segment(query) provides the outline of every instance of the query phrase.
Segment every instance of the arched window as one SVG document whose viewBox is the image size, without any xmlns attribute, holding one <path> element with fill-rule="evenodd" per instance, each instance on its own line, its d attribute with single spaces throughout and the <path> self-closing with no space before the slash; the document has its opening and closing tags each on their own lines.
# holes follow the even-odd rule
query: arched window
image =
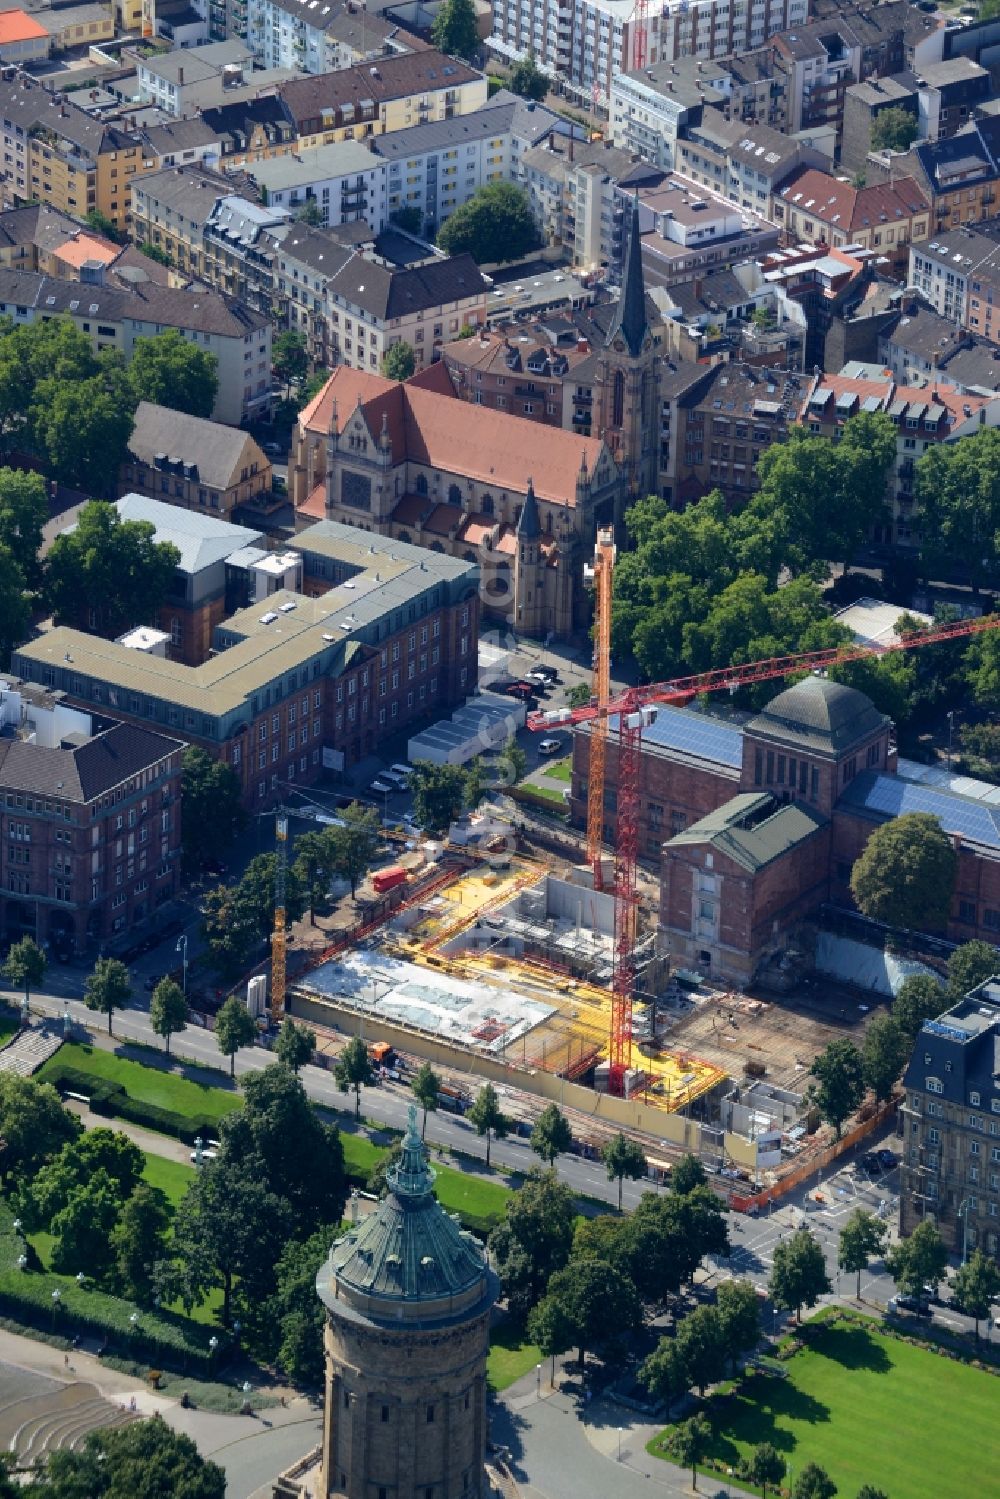
<svg viewBox="0 0 1000 1499">
<path fill-rule="evenodd" d="M 614 375 L 613 386 L 612 413 L 611 425 L 620 429 L 624 420 L 624 387 L 625 383 L 624 374 L 621 370 L 617 370 Z"/>
<path fill-rule="evenodd" d="M 448 503 L 455 505 L 460 506 L 462 502 L 462 496 L 461 491 L 458 485 L 453 484 L 449 486 L 448 497 Z"/>
<path fill-rule="evenodd" d="M 425 496 L 428 494 L 428 482 L 426 476 L 419 474 L 415 483 L 415 491 L 418 495 Z"/>
<path fill-rule="evenodd" d="M 401 531 L 398 538 L 401 542 L 409 544 L 411 540 L 409 533 L 405 531 Z"/>
<path fill-rule="evenodd" d="M 481 512 L 486 515 L 494 515 L 494 502 L 491 495 L 487 494 L 481 498 Z"/>
<path fill-rule="evenodd" d="M 445 549 L 442 543 L 438 541 L 431 543 L 430 550 L 438 553 L 443 553 Z"/>
</svg>

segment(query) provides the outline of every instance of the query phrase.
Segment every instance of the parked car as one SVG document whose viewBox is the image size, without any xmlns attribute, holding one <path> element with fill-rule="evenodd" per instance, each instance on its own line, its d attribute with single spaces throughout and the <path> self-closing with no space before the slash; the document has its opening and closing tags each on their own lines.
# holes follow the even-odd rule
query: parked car
<svg viewBox="0 0 1000 1499">
<path fill-rule="evenodd" d="M 890 1149 L 879 1149 L 875 1154 L 880 1165 L 883 1170 L 888 1171 L 894 1169 L 898 1163 L 898 1158 Z"/>
<path fill-rule="evenodd" d="M 413 766 L 405 762 L 391 764 L 390 769 L 393 774 L 408 781 L 413 772 Z"/>
<path fill-rule="evenodd" d="M 263 451 L 271 457 L 281 457 L 284 451 L 281 444 L 273 440 L 262 443 Z"/>
<path fill-rule="evenodd" d="M 525 681 L 533 685 L 538 690 L 543 692 L 548 690 L 552 684 L 549 678 L 539 670 L 527 672 L 525 676 Z"/>
<path fill-rule="evenodd" d="M 368 790 L 379 794 L 391 794 L 399 789 L 397 786 L 379 777 L 369 783 Z"/>
<path fill-rule="evenodd" d="M 558 671 L 552 666 L 544 664 L 540 664 L 534 669 L 535 673 L 544 676 L 550 683 L 554 684 L 558 683 L 560 679 Z"/>
<path fill-rule="evenodd" d="M 561 753 L 564 748 L 564 740 L 557 738 L 546 738 L 541 740 L 539 747 L 539 753 L 546 756 Z"/>
<path fill-rule="evenodd" d="M 920 1317 L 931 1317 L 930 1303 L 926 1297 L 919 1297 L 906 1293 L 899 1293 L 891 1298 L 887 1304 L 887 1310 L 892 1313 L 907 1312 Z"/>
<path fill-rule="evenodd" d="M 881 1171 L 882 1167 L 876 1152 L 867 1152 L 859 1158 L 858 1165 L 860 1169 L 870 1175 L 876 1175 Z"/>
</svg>

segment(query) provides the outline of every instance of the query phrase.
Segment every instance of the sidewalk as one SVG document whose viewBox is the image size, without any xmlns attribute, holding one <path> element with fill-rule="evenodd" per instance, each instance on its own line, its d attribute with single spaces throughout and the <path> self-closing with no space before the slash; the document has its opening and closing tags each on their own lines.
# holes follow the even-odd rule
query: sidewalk
<svg viewBox="0 0 1000 1499">
<path fill-rule="evenodd" d="M 115 1117 L 93 1114 L 88 1106 L 76 1100 L 67 1099 L 64 1106 L 80 1118 L 86 1129 L 107 1128 L 123 1134 L 146 1153 L 191 1166 L 191 1148 L 183 1142 Z"/>
</svg>

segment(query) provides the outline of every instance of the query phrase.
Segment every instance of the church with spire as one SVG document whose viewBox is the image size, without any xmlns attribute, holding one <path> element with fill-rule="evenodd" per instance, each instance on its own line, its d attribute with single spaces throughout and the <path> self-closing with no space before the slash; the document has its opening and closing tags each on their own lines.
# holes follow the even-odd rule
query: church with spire
<svg viewBox="0 0 1000 1499">
<path fill-rule="evenodd" d="M 540 638 L 567 638 L 588 626 L 591 606 L 582 580 L 597 526 L 619 523 L 628 494 L 628 462 L 639 462 L 643 439 L 638 408 L 645 388 L 632 372 L 648 355 L 645 316 L 632 310 L 624 292 L 606 352 L 624 378 L 621 433 L 638 423 L 635 436 L 623 437 L 618 458 L 603 437 L 545 426 L 508 412 L 462 401 L 440 362 L 400 383 L 340 366 L 300 416 L 290 466 L 290 483 L 300 529 L 324 517 L 424 547 L 478 565 L 482 626 Z"/>
<path fill-rule="evenodd" d="M 622 474 L 628 502 L 657 491 L 658 439 L 657 398 L 659 359 L 648 317 L 642 261 L 638 197 L 632 199 L 620 296 L 599 356 L 595 389 L 597 408 L 594 430 L 605 440 Z"/>
</svg>

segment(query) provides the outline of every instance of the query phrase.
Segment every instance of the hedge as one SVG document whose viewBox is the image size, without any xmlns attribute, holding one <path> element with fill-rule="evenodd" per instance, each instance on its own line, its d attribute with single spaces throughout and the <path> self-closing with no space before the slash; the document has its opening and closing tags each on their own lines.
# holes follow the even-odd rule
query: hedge
<svg viewBox="0 0 1000 1499">
<path fill-rule="evenodd" d="M 208 1377 L 228 1354 L 227 1335 L 221 1327 L 214 1330 L 220 1344 L 215 1356 L 208 1345 L 214 1329 L 160 1308 L 147 1308 L 92 1288 L 78 1285 L 73 1278 L 18 1269 L 18 1256 L 27 1252 L 25 1241 L 13 1227 L 13 1215 L 6 1203 L 0 1203 L 0 1313 L 50 1334 L 56 1329 L 66 1336 L 79 1334 L 104 1340 L 108 1345 L 131 1357 L 141 1356 L 149 1362 Z M 52 1291 L 60 1290 L 60 1300 L 54 1310 Z M 134 1313 L 139 1319 L 134 1329 L 130 1319 Z"/>
<path fill-rule="evenodd" d="M 92 1112 L 107 1117 L 118 1117 L 192 1144 L 199 1136 L 205 1139 L 216 1137 L 219 1122 L 215 1119 L 195 1118 L 131 1097 L 121 1084 L 99 1078 L 71 1066 L 57 1064 L 48 1070 L 46 1079 L 64 1095 L 71 1093 L 89 1098 Z"/>
</svg>

